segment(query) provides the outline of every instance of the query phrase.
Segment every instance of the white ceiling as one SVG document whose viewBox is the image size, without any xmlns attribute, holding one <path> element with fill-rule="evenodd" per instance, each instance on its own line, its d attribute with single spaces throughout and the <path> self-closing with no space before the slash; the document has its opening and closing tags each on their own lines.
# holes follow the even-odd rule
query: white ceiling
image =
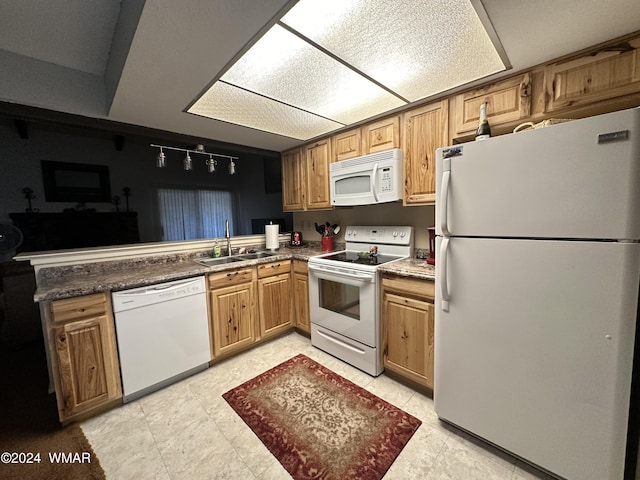
<svg viewBox="0 0 640 480">
<path fill-rule="evenodd" d="M 260 35 L 294 4 L 295 0 L 68 0 L 61 2 L 46 0 L 3 0 L 0 4 L 0 100 L 20 104 L 158 129 L 196 137 L 279 151 L 298 145 L 301 141 L 185 113 L 185 108 L 198 96 L 238 53 Z M 631 32 L 640 31 L 640 6 L 636 0 L 483 0 L 484 7 L 513 67 L 511 71 L 493 76 L 499 77 Z"/>
</svg>

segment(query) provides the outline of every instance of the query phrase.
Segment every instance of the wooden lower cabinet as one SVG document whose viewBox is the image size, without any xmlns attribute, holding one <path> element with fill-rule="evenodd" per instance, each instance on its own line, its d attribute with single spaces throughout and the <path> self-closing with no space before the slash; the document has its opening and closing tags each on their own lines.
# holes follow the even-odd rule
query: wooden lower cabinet
<svg viewBox="0 0 640 480">
<path fill-rule="evenodd" d="M 100 408 L 119 401 L 122 397 L 115 328 L 109 294 L 101 293 L 49 302 L 45 312 L 53 379 L 56 392 L 60 422 L 66 423 Z"/>
<path fill-rule="evenodd" d="M 385 275 L 382 280 L 382 333 L 383 363 L 385 368 L 414 382 L 432 389 L 434 384 L 434 283 L 427 280 L 412 279 Z"/>
<path fill-rule="evenodd" d="M 211 334 L 211 342 L 213 349 L 213 358 L 225 355 L 241 350 L 254 343 L 256 338 L 255 325 L 256 312 L 255 289 L 256 272 L 254 267 L 209 274 L 208 279 L 209 287 Z"/>
<path fill-rule="evenodd" d="M 309 294 L 308 269 L 307 261 L 295 260 L 293 262 L 293 315 L 296 328 L 301 331 L 310 334 Z"/>
<path fill-rule="evenodd" d="M 244 350 L 259 341 L 273 337 L 292 328 L 292 299 L 291 260 L 283 260 L 208 275 L 209 292 L 212 356 L 213 360 Z"/>
<path fill-rule="evenodd" d="M 291 261 L 287 260 L 265 264 L 257 266 L 258 273 L 259 335 L 257 339 L 268 338 L 288 330 L 292 327 L 292 300 Z"/>
</svg>

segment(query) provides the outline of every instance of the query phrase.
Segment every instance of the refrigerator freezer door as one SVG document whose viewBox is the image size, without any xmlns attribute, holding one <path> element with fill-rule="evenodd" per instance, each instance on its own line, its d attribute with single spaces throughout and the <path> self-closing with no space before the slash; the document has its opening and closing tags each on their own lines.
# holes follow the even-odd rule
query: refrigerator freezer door
<svg viewBox="0 0 640 480">
<path fill-rule="evenodd" d="M 438 235 L 448 235 L 443 229 L 448 227 L 451 236 L 611 239 L 640 239 L 640 216 L 636 213 L 640 200 L 640 109 L 636 108 L 561 124 L 541 129 L 496 137 L 480 142 L 472 142 L 437 151 L 436 162 L 436 226 Z"/>
<path fill-rule="evenodd" d="M 640 244 L 608 242 L 450 238 L 447 248 L 446 276 L 442 273 L 443 263 L 436 263 L 436 291 L 440 292 L 442 278 L 447 280 L 448 311 L 444 311 L 441 295 L 436 296 L 434 407 L 440 418 L 459 426 L 541 467 L 570 480 L 620 480 L 623 476 L 640 268 Z M 438 249 L 443 242 L 438 236 Z"/>
</svg>

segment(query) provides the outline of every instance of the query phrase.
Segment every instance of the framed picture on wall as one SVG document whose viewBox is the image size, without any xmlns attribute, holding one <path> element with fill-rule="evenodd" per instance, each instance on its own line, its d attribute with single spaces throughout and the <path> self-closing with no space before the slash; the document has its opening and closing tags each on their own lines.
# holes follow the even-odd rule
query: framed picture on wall
<svg viewBox="0 0 640 480">
<path fill-rule="evenodd" d="M 111 203 L 110 183 L 108 166 L 41 160 L 41 164 L 46 202 L 88 202 Z"/>
</svg>

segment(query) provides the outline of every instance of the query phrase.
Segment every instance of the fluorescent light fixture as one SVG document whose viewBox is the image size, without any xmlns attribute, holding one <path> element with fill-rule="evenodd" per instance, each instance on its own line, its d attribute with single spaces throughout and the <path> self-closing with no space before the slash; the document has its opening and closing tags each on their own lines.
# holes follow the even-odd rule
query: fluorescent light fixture
<svg viewBox="0 0 640 480">
<path fill-rule="evenodd" d="M 187 112 L 302 140 L 306 140 L 367 119 L 503 70 L 508 67 L 506 57 L 489 24 L 483 25 L 486 15 L 479 0 L 414 0 L 409 4 L 395 0 L 300 0 L 284 17 L 267 32 L 188 108 Z"/>
</svg>

